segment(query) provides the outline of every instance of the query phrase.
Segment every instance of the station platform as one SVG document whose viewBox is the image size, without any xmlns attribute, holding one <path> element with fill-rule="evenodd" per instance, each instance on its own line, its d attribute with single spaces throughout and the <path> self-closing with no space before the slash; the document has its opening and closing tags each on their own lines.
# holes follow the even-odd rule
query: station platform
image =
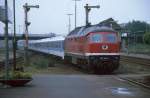
<svg viewBox="0 0 150 98">
<path fill-rule="evenodd" d="M 129 53 L 121 53 L 122 56 L 135 57 L 136 58 L 149 59 L 150 61 L 150 55 L 142 54 Z"/>
<path fill-rule="evenodd" d="M 34 76 L 34 80 L 29 84 L 24 87 L 12 88 L 6 88 L 0 87 L 0 98 L 149 98 L 150 96 L 150 90 L 137 85 L 133 85 L 133 84 L 126 81 L 122 80 L 116 76 L 112 75 L 107 76 L 107 75 L 62 75 L 46 75 L 42 74 L 44 75 L 36 75 Z"/>
</svg>

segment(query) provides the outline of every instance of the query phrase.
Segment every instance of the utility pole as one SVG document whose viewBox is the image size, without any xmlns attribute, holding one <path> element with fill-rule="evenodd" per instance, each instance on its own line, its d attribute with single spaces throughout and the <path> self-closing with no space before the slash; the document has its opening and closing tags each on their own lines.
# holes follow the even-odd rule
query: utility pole
<svg viewBox="0 0 150 98">
<path fill-rule="evenodd" d="M 15 5 L 15 0 L 13 0 L 13 8 L 14 22 L 14 31 L 13 44 L 13 69 L 16 70 L 16 15 L 15 10 L 16 12 Z"/>
<path fill-rule="evenodd" d="M 8 4 L 7 0 L 5 0 L 5 72 L 6 76 L 5 74 L 5 79 L 8 80 L 9 74 L 9 52 L 8 39 Z"/>
<path fill-rule="evenodd" d="M 90 25 L 89 24 L 89 13 L 91 10 L 91 8 L 100 8 L 100 6 L 99 5 L 95 6 L 89 6 L 87 3 L 86 6 L 84 6 L 86 14 L 86 26 Z"/>
<path fill-rule="evenodd" d="M 24 32 L 25 36 L 25 40 L 24 51 L 25 51 L 24 55 L 25 59 L 24 57 L 25 62 L 25 66 L 26 64 L 28 67 L 29 62 L 27 61 L 29 61 L 28 54 L 28 26 L 32 23 L 28 22 L 28 13 L 30 10 L 30 8 L 39 8 L 39 5 L 28 5 L 27 3 L 24 5 L 23 6 L 25 13 L 25 23 L 24 21 L 25 25 L 25 31 Z"/>
<path fill-rule="evenodd" d="M 67 14 L 69 19 L 68 32 L 69 34 L 71 30 L 71 20 L 70 16 L 74 14 Z"/>
<path fill-rule="evenodd" d="M 77 26 L 77 1 L 82 1 L 80 0 L 73 0 L 75 3 L 75 29 Z"/>
</svg>

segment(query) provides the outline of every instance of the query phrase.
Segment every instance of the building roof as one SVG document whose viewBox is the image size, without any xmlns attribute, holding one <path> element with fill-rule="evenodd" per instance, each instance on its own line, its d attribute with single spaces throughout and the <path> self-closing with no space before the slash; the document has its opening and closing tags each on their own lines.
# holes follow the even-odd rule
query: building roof
<svg viewBox="0 0 150 98">
<path fill-rule="evenodd" d="M 113 18 L 109 18 L 105 20 L 99 23 L 99 24 L 97 25 L 110 27 L 117 31 L 120 30 L 121 30 L 121 26 L 117 23 L 118 22 L 113 19 Z"/>
</svg>

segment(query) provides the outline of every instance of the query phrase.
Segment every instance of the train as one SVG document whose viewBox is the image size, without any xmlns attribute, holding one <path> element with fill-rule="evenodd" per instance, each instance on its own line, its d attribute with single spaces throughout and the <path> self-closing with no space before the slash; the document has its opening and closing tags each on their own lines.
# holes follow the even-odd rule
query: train
<svg viewBox="0 0 150 98">
<path fill-rule="evenodd" d="M 97 73 L 111 73 L 117 69 L 118 69 L 119 65 L 120 57 L 120 37 L 118 32 L 109 27 L 102 26 L 96 25 L 92 25 L 90 26 L 86 26 L 78 27 L 73 30 L 65 37 L 56 37 L 44 39 L 36 41 L 33 41 L 29 42 L 29 49 L 34 50 L 41 52 L 43 52 L 57 56 L 63 58 L 65 63 L 72 63 L 72 64 L 80 67 L 92 72 Z"/>
<path fill-rule="evenodd" d="M 112 29 L 113 28 L 96 25 L 95 25 L 87 27 L 85 26 L 77 28 L 68 34 L 68 35 L 65 39 L 65 59 L 66 61 L 70 61 L 71 63 L 79 65 L 83 68 L 99 73 L 110 73 L 112 72 L 119 67 L 120 56 L 119 51 L 120 53 L 120 40 L 119 33 Z"/>
<path fill-rule="evenodd" d="M 46 38 L 38 40 L 29 40 L 28 43 L 28 50 L 30 50 L 43 53 L 48 54 L 50 54 L 61 58 L 64 59 L 64 43 L 65 37 L 63 36 L 56 36 L 58 37 Z M 24 40 L 19 40 L 17 43 L 18 49 L 20 50 L 24 50 L 24 46 L 25 42 Z"/>
</svg>

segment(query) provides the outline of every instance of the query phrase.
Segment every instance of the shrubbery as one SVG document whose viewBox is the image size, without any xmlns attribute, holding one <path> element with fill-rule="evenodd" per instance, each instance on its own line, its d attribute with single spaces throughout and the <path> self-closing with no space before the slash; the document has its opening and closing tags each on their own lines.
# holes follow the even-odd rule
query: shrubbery
<svg viewBox="0 0 150 98">
<path fill-rule="evenodd" d="M 9 76 L 8 79 L 32 79 L 32 74 L 27 72 L 15 71 L 11 71 L 13 72 L 9 72 Z M 4 79 L 6 76 L 4 75 L 6 74 L 2 75 L 1 74 L 0 79 Z"/>
<path fill-rule="evenodd" d="M 39 69 L 44 69 L 48 67 L 49 60 L 44 57 L 40 56 L 42 57 L 36 57 L 32 59 L 31 60 L 30 65 L 31 63 L 31 66 L 36 68 Z"/>
<path fill-rule="evenodd" d="M 150 44 L 150 32 L 146 33 L 144 35 L 144 41 L 146 44 Z"/>
</svg>

